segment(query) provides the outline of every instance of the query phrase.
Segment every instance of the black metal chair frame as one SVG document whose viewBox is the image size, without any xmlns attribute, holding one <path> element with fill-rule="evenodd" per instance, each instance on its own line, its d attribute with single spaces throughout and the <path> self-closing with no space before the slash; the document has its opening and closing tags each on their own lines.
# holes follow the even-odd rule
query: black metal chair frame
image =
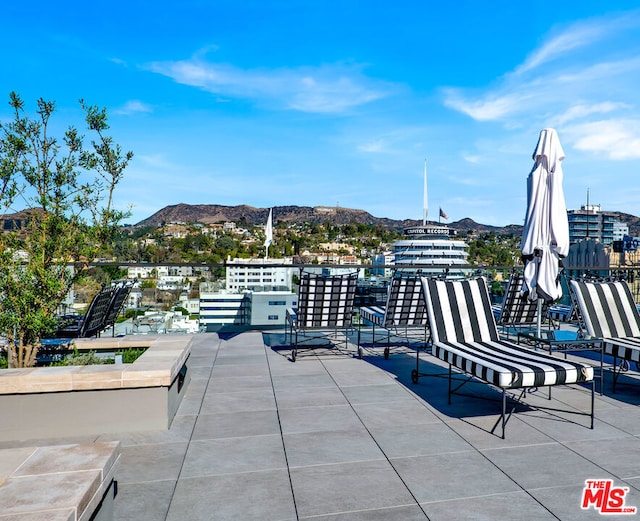
<svg viewBox="0 0 640 521">
<path fill-rule="evenodd" d="M 522 286 L 524 279 L 523 273 L 514 271 L 510 276 L 499 316 L 496 320 L 496 324 L 500 330 L 504 333 L 507 339 L 511 337 L 511 331 L 516 334 L 524 329 L 531 329 L 537 325 L 538 304 L 537 301 L 530 301 L 526 295 L 522 295 Z M 548 305 L 543 302 L 541 319 L 543 322 L 547 314 Z"/>
<path fill-rule="evenodd" d="M 358 271 L 343 275 L 326 275 L 308 272 L 301 270 L 298 292 L 297 309 L 287 309 L 285 321 L 285 343 L 288 337 L 291 348 L 291 360 L 295 362 L 298 355 L 298 350 L 302 348 L 315 349 L 322 346 L 311 343 L 318 337 L 310 335 L 311 332 L 332 331 L 334 340 L 339 337 L 341 331 L 344 335 L 344 347 L 348 348 L 349 331 L 353 330 L 354 301 L 358 275 Z M 339 344 L 333 340 L 321 347 L 334 346 L 338 348 Z M 305 337 L 301 341 L 300 336 Z"/>
<path fill-rule="evenodd" d="M 395 336 L 407 339 L 396 347 L 403 347 L 410 346 L 412 341 L 420 343 L 422 348 L 426 345 L 428 336 L 428 327 L 424 297 L 421 285 L 421 276 L 414 274 L 408 274 L 399 272 L 394 274 L 389 286 L 386 306 L 364 307 L 360 309 L 360 318 L 358 330 L 358 342 L 359 352 L 362 348 L 361 333 L 362 325 L 370 325 L 372 329 L 372 336 L 371 347 L 376 347 L 376 327 L 386 330 L 386 344 L 384 348 L 384 358 L 388 359 L 392 347 L 391 342 L 392 331 Z"/>
</svg>

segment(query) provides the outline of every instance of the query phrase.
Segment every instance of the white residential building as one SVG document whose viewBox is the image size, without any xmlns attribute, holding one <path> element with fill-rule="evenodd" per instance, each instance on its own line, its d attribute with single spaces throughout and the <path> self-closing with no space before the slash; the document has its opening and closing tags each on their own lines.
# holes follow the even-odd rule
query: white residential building
<svg viewBox="0 0 640 521">
<path fill-rule="evenodd" d="M 169 291 L 182 290 L 189 291 L 191 286 L 190 282 L 186 280 L 181 276 L 160 276 L 157 280 L 156 286 L 158 290 L 164 290 Z"/>
<path fill-rule="evenodd" d="M 254 258 L 250 259 L 230 259 L 227 261 L 226 276 L 226 287 L 228 291 L 240 292 L 245 290 L 262 291 L 291 291 L 294 268 L 276 265 L 292 264 L 292 258 L 278 259 L 263 259 Z"/>
<path fill-rule="evenodd" d="M 286 309 L 289 308 L 297 307 L 297 294 L 285 291 L 268 291 L 264 292 L 251 292 L 249 298 L 249 325 L 257 327 L 284 327 L 286 316 Z"/>
<path fill-rule="evenodd" d="M 209 285 L 206 282 L 200 285 L 200 291 L 199 318 L 201 326 L 208 331 L 213 331 L 224 326 L 241 326 L 248 324 L 248 294 L 242 293 L 234 293 L 226 291 L 217 292 L 207 291 Z"/>
<path fill-rule="evenodd" d="M 157 266 L 156 271 L 158 278 L 165 277 L 188 277 L 193 276 L 194 270 L 192 266 Z"/>
<path fill-rule="evenodd" d="M 208 331 L 214 331 L 226 328 L 259 327 L 269 328 L 284 327 L 286 308 L 297 307 L 297 294 L 287 291 L 270 291 L 234 293 L 223 291 L 218 292 L 206 291 L 208 285 L 203 283 L 200 288 L 199 315 L 199 321 L 202 328 Z"/>
<path fill-rule="evenodd" d="M 142 279 L 151 278 L 155 272 L 154 271 L 156 268 L 152 266 L 129 266 L 127 269 L 128 273 L 127 277 L 130 279 L 136 279 L 140 278 Z"/>
</svg>

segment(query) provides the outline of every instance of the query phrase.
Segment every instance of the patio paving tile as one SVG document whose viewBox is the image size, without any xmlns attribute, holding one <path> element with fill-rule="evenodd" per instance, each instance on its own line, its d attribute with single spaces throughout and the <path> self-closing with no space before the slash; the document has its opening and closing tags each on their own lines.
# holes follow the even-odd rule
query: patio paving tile
<svg viewBox="0 0 640 521">
<path fill-rule="evenodd" d="M 458 435 L 444 423 L 425 423 L 419 424 L 381 426 L 370 426 L 370 432 L 388 458 L 408 457 L 453 452 L 467 451 L 472 448 L 470 444 Z"/>
<path fill-rule="evenodd" d="M 494 466 L 491 462 L 475 451 L 439 454 L 406 458 L 391 459 L 393 466 L 416 498 L 421 503 L 498 494 L 521 490 L 510 478 Z"/>
<path fill-rule="evenodd" d="M 119 487 L 118 494 L 114 501 L 114 519 L 120 521 L 165 521 L 177 480 L 166 480 L 124 484 Z"/>
<path fill-rule="evenodd" d="M 638 438 L 634 437 L 625 437 L 627 438 L 594 440 L 566 443 L 567 447 L 575 451 L 607 472 L 622 480 L 640 478 L 640 463 L 637 458 L 630 457 L 638 447 Z"/>
<path fill-rule="evenodd" d="M 225 364 L 227 365 L 216 364 L 211 372 L 211 377 L 233 377 L 235 376 L 246 377 L 250 376 L 255 377 L 269 377 L 269 366 L 263 361 L 265 363 L 255 364 L 250 364 L 246 365 L 242 364 Z"/>
<path fill-rule="evenodd" d="M 273 388 L 271 379 L 268 375 L 248 376 L 224 376 L 218 375 L 214 378 L 212 377 L 207 388 L 207 393 L 218 393 L 233 392 L 251 390 L 267 390 L 271 391 Z"/>
<path fill-rule="evenodd" d="M 177 480 L 181 469 L 188 445 L 188 442 L 176 443 L 148 444 L 126 446 L 121 449 L 120 467 L 117 476 L 119 483 L 125 483 L 166 480 Z"/>
<path fill-rule="evenodd" d="M 275 410 L 264 410 L 262 411 L 244 411 L 227 413 L 205 414 L 200 414 L 197 421 L 192 438 L 194 440 L 250 436 L 276 434 L 280 432 L 278 418 Z"/>
<path fill-rule="evenodd" d="M 407 396 L 404 400 L 398 401 L 358 404 L 353 405 L 354 409 L 365 424 L 372 427 L 381 426 L 414 425 L 414 424 L 435 423 L 441 422 L 429 409 L 412 397 Z"/>
<path fill-rule="evenodd" d="M 276 392 L 277 404 L 280 409 L 287 409 L 301 407 L 343 405 L 349 405 L 344 395 L 338 387 L 333 385 L 329 387 L 316 387 L 308 389 L 301 388 L 289 391 Z"/>
<path fill-rule="evenodd" d="M 596 413 L 597 420 L 613 427 L 621 431 L 621 433 L 637 436 L 640 436 L 640 415 L 636 414 L 637 406 L 631 407 L 624 407 L 610 408 Z"/>
<path fill-rule="evenodd" d="M 284 435 L 284 439 L 287 455 L 288 464 L 292 467 L 380 459 L 384 459 L 384 454 L 365 429 L 361 427 L 348 430 L 329 431 L 291 434 Z"/>
<path fill-rule="evenodd" d="M 350 406 L 337 406 L 304 407 L 280 410 L 280 421 L 283 434 L 330 431 L 338 430 L 355 429 L 359 428 L 362 424 Z"/>
<path fill-rule="evenodd" d="M 540 445 L 524 446 L 513 448 L 489 449 L 482 452 L 488 458 L 499 468 L 513 479 L 525 490 L 536 488 L 551 487 L 558 487 L 583 484 L 585 480 L 603 473 L 602 469 L 578 454 L 559 444 L 544 444 Z M 557 465 L 560 460 L 563 465 Z"/>
<path fill-rule="evenodd" d="M 299 516 L 302 518 L 314 515 L 333 514 L 366 509 L 379 509 L 389 507 L 415 505 L 415 501 L 393 469 L 386 460 L 372 461 L 291 468 L 291 478 Z"/>
<path fill-rule="evenodd" d="M 406 390 L 392 381 L 388 381 L 384 384 L 366 385 L 355 385 L 341 386 L 342 391 L 350 403 L 354 404 L 361 403 L 365 403 L 388 402 L 405 400 L 413 397 Z"/>
<path fill-rule="evenodd" d="M 494 521 L 498 519 L 518 520 L 523 519 L 541 521 L 558 519 L 539 503 L 529 495 L 523 492 L 513 492 L 506 494 L 497 494 L 488 496 L 449 500 L 444 502 L 422 503 L 421 505 L 431 521 L 449 521 L 453 519 L 460 521 L 472 520 L 477 521 Z"/>
<path fill-rule="evenodd" d="M 203 398 L 201 412 L 203 414 L 211 414 L 229 412 L 257 411 L 262 410 L 276 410 L 275 400 L 272 392 L 261 390 L 251 390 L 247 391 L 239 390 L 235 392 L 219 393 L 206 393 Z"/>
<path fill-rule="evenodd" d="M 308 374 L 278 375 L 273 375 L 273 386 L 277 394 L 278 393 L 288 391 L 293 391 L 297 389 L 306 389 L 316 387 L 327 387 L 336 385 L 330 375 L 325 372 L 324 373 Z"/>
<path fill-rule="evenodd" d="M 225 351 L 220 352 L 215 361 L 215 366 L 214 370 L 224 371 L 227 365 L 236 365 L 248 369 L 246 366 L 251 366 L 255 365 L 260 366 L 267 366 L 267 360 L 264 351 L 264 349 L 256 348 L 254 353 L 246 353 L 238 351 L 234 351 L 232 354 Z"/>
<path fill-rule="evenodd" d="M 296 513 L 287 470 L 272 470 L 260 472 L 251 472 L 181 479 L 176 488 L 167 517 L 167 521 L 235 521 L 296 520 Z"/>
<path fill-rule="evenodd" d="M 282 442 L 280 435 L 268 435 L 237 438 L 195 440 L 190 443 L 180 477 L 187 478 L 232 473 L 280 469 L 286 469 L 287 463 Z"/>
</svg>

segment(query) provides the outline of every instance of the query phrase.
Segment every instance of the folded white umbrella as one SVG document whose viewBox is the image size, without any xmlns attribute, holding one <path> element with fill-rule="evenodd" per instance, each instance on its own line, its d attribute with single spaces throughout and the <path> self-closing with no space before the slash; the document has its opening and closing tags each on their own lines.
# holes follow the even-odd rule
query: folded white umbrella
<svg viewBox="0 0 640 521">
<path fill-rule="evenodd" d="M 550 127 L 541 131 L 533 156 L 534 166 L 527 180 L 528 203 L 522 237 L 521 252 L 527 262 L 525 267 L 523 291 L 528 292 L 530 300 L 540 299 L 553 302 L 562 296 L 562 288 L 558 281 L 559 259 L 569 254 L 569 231 L 565 200 L 562 186 L 563 176 L 561 163 L 565 156 L 556 131 Z"/>
</svg>

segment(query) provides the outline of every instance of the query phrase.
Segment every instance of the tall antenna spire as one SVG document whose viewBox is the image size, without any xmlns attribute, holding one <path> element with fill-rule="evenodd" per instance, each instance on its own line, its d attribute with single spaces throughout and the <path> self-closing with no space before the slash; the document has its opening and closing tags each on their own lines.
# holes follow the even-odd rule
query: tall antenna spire
<svg viewBox="0 0 640 521">
<path fill-rule="evenodd" d="M 586 209 L 587 213 L 586 232 L 586 239 L 589 239 L 589 225 L 590 205 L 590 190 L 588 186 L 587 189 L 587 202 Z"/>
<path fill-rule="evenodd" d="M 427 175 L 426 158 L 424 161 L 424 183 L 423 206 L 423 226 L 425 226 L 427 221 L 428 211 L 428 203 L 427 180 Z"/>
</svg>

